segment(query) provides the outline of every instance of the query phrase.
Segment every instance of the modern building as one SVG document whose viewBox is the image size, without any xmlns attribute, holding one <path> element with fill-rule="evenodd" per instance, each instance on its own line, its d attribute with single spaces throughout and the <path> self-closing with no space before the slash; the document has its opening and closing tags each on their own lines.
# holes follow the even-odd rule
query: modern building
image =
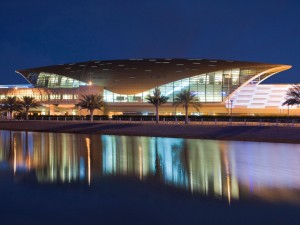
<svg viewBox="0 0 300 225">
<path fill-rule="evenodd" d="M 288 89 L 292 85 L 277 85 L 261 84 L 265 79 L 292 67 L 288 65 L 246 62 L 223 60 L 191 59 L 132 59 L 128 60 L 107 60 L 62 64 L 51 66 L 17 70 L 16 72 L 23 76 L 30 84 L 19 86 L 0 86 L 0 100 L 9 96 L 32 96 L 44 106 L 34 110 L 41 114 L 62 115 L 83 115 L 88 113 L 78 109 L 74 105 L 82 94 L 99 94 L 103 95 L 106 105 L 104 113 L 109 115 L 120 114 L 138 114 L 149 115 L 154 114 L 154 107 L 145 100 L 146 95 L 152 94 L 155 87 L 159 87 L 163 95 L 170 97 L 168 103 L 160 106 L 160 114 L 167 115 L 184 114 L 183 107 L 172 108 L 173 97 L 185 88 L 197 95 L 201 103 L 200 114 L 214 115 L 237 114 L 291 114 L 297 113 L 297 107 L 292 107 L 282 106 Z M 199 114 L 195 109 L 190 108 L 190 114 Z"/>
</svg>

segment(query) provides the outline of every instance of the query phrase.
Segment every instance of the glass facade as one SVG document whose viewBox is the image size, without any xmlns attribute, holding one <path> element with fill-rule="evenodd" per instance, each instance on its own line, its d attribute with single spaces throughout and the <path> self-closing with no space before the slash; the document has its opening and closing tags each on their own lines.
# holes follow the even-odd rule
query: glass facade
<svg viewBox="0 0 300 225">
<path fill-rule="evenodd" d="M 45 103 L 57 103 L 55 104 L 64 103 L 71 103 L 75 102 L 78 98 L 79 94 L 79 88 L 58 89 L 50 88 L 8 88 L 4 89 L 0 89 L 0 100 L 2 99 L 6 99 L 7 97 L 11 97 L 15 96 L 19 99 L 21 99 L 25 96 L 34 97 L 38 102 Z M 84 89 L 80 91 L 84 92 Z"/>
<path fill-rule="evenodd" d="M 161 91 L 162 95 L 169 97 L 168 102 L 173 102 L 175 96 L 184 89 L 188 89 L 195 94 L 201 102 L 221 102 L 225 100 L 229 94 L 236 90 L 238 87 L 252 78 L 261 71 L 254 68 L 248 68 L 244 69 L 236 68 L 237 69 L 224 70 L 218 71 L 202 74 L 176 81 L 160 86 L 159 87 Z M 147 102 L 146 96 L 153 93 L 153 89 L 140 93 L 132 95 L 124 95 L 112 92 L 104 89 L 104 100 L 107 102 Z"/>
<path fill-rule="evenodd" d="M 31 73 L 28 77 L 29 81 L 37 87 L 57 88 L 72 88 L 86 85 L 86 83 L 79 81 L 75 79 L 64 76 L 63 76 L 57 74 L 41 72 L 42 73 Z"/>
<path fill-rule="evenodd" d="M 16 97 L 21 100 L 25 96 L 34 97 L 35 100 L 40 103 L 44 106 L 49 108 L 51 104 L 52 105 L 63 105 L 65 104 L 70 105 L 74 105 L 82 95 L 89 94 L 95 94 L 102 93 L 102 89 L 95 85 L 94 86 L 90 85 L 83 86 L 72 88 L 56 88 L 34 87 L 27 87 L 20 85 L 16 85 L 13 87 L 0 87 L 0 100 L 5 99 L 8 97 Z M 69 106 L 66 111 L 71 109 Z"/>
</svg>

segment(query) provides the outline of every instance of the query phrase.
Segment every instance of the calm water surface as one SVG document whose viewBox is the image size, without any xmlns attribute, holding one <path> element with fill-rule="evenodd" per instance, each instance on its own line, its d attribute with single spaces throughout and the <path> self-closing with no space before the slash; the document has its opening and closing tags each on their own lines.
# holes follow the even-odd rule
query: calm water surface
<svg viewBox="0 0 300 225">
<path fill-rule="evenodd" d="M 63 134 L 51 133 L 0 131 L 0 169 L 2 173 L 9 172 L 15 177 L 30 175 L 39 183 L 58 183 L 62 184 L 82 183 L 87 186 L 106 177 L 132 177 L 141 181 L 153 180 L 164 186 L 173 187 L 198 195 L 203 195 L 227 201 L 257 199 L 269 202 L 282 202 L 296 204 L 300 204 L 300 145 L 296 144 L 262 143 L 171 138 L 149 137 L 136 137 L 104 135 Z"/>
</svg>

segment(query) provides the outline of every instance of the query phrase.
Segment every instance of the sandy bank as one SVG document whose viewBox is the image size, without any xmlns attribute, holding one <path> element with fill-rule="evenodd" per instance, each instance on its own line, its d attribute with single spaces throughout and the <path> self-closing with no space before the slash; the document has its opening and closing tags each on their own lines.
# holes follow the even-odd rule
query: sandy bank
<svg viewBox="0 0 300 225">
<path fill-rule="evenodd" d="M 186 125 L 164 124 L 142 124 L 138 123 L 134 124 L 122 123 L 102 123 L 78 122 L 34 121 L 0 121 L 0 130 L 7 130 L 31 131 L 46 132 L 75 133 L 102 134 L 126 135 L 143 136 L 177 137 L 187 138 L 208 139 L 229 140 L 271 142 L 294 143 L 300 143 L 300 128 L 294 127 L 261 126 L 226 126 L 204 125 Z"/>
</svg>

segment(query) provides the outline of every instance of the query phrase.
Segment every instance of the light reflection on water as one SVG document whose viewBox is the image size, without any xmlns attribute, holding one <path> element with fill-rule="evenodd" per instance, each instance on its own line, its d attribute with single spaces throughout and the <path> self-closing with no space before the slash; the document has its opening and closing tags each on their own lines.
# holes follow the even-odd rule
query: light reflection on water
<svg viewBox="0 0 300 225">
<path fill-rule="evenodd" d="M 136 137 L 105 135 L 64 134 L 27 132 L 0 131 L 0 171 L 13 170 L 15 175 L 27 173 L 34 171 L 38 182 L 85 182 L 90 185 L 95 180 L 105 176 L 133 176 L 141 180 L 153 178 L 160 183 L 186 190 L 191 192 L 225 199 L 229 202 L 233 199 L 246 199 L 256 197 L 269 201 L 280 201 L 300 203 L 300 145 L 295 144 L 261 143 L 171 138 L 147 137 Z"/>
</svg>

